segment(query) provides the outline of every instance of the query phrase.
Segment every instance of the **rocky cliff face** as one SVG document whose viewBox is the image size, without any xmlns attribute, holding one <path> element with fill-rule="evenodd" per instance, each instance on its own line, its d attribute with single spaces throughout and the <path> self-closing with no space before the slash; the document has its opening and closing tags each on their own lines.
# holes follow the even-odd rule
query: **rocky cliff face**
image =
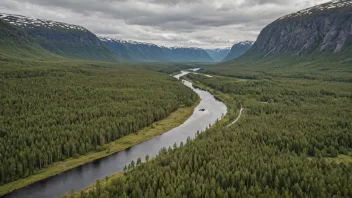
<svg viewBox="0 0 352 198">
<path fill-rule="evenodd" d="M 243 42 L 237 43 L 233 45 L 230 51 L 227 56 L 222 60 L 224 61 L 228 61 L 233 60 L 237 58 L 247 51 L 252 47 L 253 43 L 252 41 L 245 41 Z"/>
<path fill-rule="evenodd" d="M 155 45 L 155 44 L 139 42 L 108 38 L 104 37 L 100 37 L 101 41 L 110 49 L 123 58 L 130 61 L 143 62 L 213 62 L 213 59 L 209 55 L 204 49 L 196 48 L 174 47 L 166 47 Z"/>
<path fill-rule="evenodd" d="M 261 53 L 265 56 L 284 53 L 307 54 L 313 52 L 327 52 L 338 53 L 352 44 L 352 0 L 336 0 L 310 8 L 282 17 L 270 24 L 262 30 L 256 42 L 248 53 Z"/>
<path fill-rule="evenodd" d="M 19 15 L 13 15 L 0 13 L 0 19 L 1 19 L 18 28 L 24 31 L 33 38 L 33 40 L 45 49 L 51 52 L 65 57 L 72 58 L 95 60 L 104 60 L 115 61 L 120 59 L 117 55 L 104 46 L 98 37 L 83 27 L 74 25 L 47 20 L 35 19 Z"/>
</svg>

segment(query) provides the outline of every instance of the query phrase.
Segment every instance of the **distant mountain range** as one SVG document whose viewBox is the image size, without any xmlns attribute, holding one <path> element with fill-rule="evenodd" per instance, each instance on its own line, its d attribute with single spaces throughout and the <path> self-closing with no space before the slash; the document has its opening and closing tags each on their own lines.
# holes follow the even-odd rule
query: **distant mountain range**
<svg viewBox="0 0 352 198">
<path fill-rule="evenodd" d="M 237 43 L 233 45 L 230 51 L 223 60 L 224 62 L 227 61 L 233 60 L 237 58 L 247 51 L 251 48 L 254 42 L 252 41 L 245 41 L 243 42 Z"/>
<path fill-rule="evenodd" d="M 110 49 L 114 52 L 118 54 L 125 59 L 130 61 L 143 62 L 215 62 L 209 55 L 206 50 L 199 48 L 173 47 L 167 47 L 155 45 L 155 44 L 139 42 L 108 38 L 104 37 L 100 37 L 101 41 Z"/>
<path fill-rule="evenodd" d="M 104 44 L 110 49 L 125 59 L 130 61 L 143 62 L 219 62 L 231 60 L 235 59 L 245 52 L 253 45 L 253 41 L 246 41 L 237 43 L 230 48 L 205 49 L 190 47 L 168 47 L 160 46 L 150 43 L 123 40 L 104 37 L 99 37 Z"/>
<path fill-rule="evenodd" d="M 144 62 L 221 62 L 224 58 L 228 60 L 236 58 L 247 49 L 240 45 L 236 45 L 231 48 L 215 49 L 204 49 L 192 47 L 166 47 L 148 43 L 100 37 L 99 38 L 94 34 L 85 28 L 77 25 L 68 24 L 49 20 L 36 19 L 19 15 L 0 13 L 0 20 L 7 22 L 11 26 L 16 27 L 18 31 L 22 31 L 27 35 L 32 44 L 38 45 L 42 48 L 53 54 L 67 58 L 74 59 L 101 61 L 121 61 Z M 236 46 L 240 47 L 238 50 Z"/>
<path fill-rule="evenodd" d="M 227 56 L 230 51 L 231 48 L 230 47 L 228 48 L 224 48 L 210 49 L 206 49 L 207 52 L 210 56 L 215 62 L 219 62 L 223 61 L 223 59 Z"/>
</svg>

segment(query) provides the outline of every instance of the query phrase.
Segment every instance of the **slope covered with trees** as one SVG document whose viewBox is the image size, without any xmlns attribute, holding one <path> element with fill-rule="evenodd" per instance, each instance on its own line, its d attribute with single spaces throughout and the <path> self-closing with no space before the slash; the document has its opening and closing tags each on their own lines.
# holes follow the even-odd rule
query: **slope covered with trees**
<svg viewBox="0 0 352 198">
<path fill-rule="evenodd" d="M 140 68 L 132 68 L 121 65 L 93 62 L 75 62 L 63 60 L 50 61 L 46 59 L 39 61 L 35 57 L 26 59 L 0 60 L 0 103 L 1 107 L 0 118 L 0 185 L 34 174 L 41 169 L 53 163 L 72 157 L 76 157 L 91 151 L 104 149 L 104 144 L 136 131 L 152 123 L 165 117 L 183 105 L 187 106 L 192 105 L 198 98 L 197 94 L 172 77 Z"/>
<path fill-rule="evenodd" d="M 283 197 L 352 197 L 352 163 L 335 160 L 337 156 L 352 159 L 352 139 L 351 126 L 352 110 L 348 107 L 352 106 L 351 82 L 322 82 L 318 80 L 299 79 L 276 77 L 270 80 L 247 80 L 215 76 L 211 78 L 200 75 L 189 74 L 190 79 L 213 88 L 218 95 L 226 93 L 229 98 L 228 104 L 242 105 L 244 110 L 240 119 L 236 124 L 228 128 L 226 123 L 220 122 L 209 130 L 200 134 L 197 138 L 178 148 L 161 150 L 159 156 L 147 163 L 141 164 L 132 163 L 127 169 L 125 176 L 110 181 L 102 186 L 99 182 L 95 184 L 94 190 L 88 193 L 82 193 L 82 197 Z"/>
<path fill-rule="evenodd" d="M 222 96 L 229 107 L 244 108 L 240 120 L 235 124 L 227 127 L 229 121 L 221 121 L 186 144 L 163 149 L 156 158 L 147 163 L 133 162 L 127 167 L 124 176 L 102 182 L 97 182 L 91 192 L 81 192 L 81 197 L 241 197 L 352 197 L 352 95 L 350 26 L 351 18 L 351 2 L 346 0 L 336 0 L 279 19 L 265 28 L 252 48 L 236 60 L 204 68 L 204 72 L 212 75 L 212 77 L 192 74 L 187 76 L 199 86 L 211 90 L 218 96 Z M 227 118 L 234 118 L 238 116 L 231 109 Z"/>
<path fill-rule="evenodd" d="M 7 22 L 0 19 L 0 46 L 1 44 L 0 53 L 0 58 L 2 61 L 29 58 L 33 59 L 34 58 L 38 60 L 49 59 L 56 60 L 61 58 L 55 55 L 48 52 L 39 46 L 35 44 L 33 40 L 28 34 L 21 30 L 11 25 Z"/>
<path fill-rule="evenodd" d="M 47 20 L 35 19 L 19 15 L 15 15 L 0 13 L 0 20 L 4 20 L 13 26 L 25 32 L 31 37 L 33 43 L 36 43 L 46 50 L 54 54 L 71 59 L 76 59 L 100 61 L 118 61 L 122 60 L 119 56 L 104 46 L 97 36 L 85 28 L 80 26 Z"/>
</svg>

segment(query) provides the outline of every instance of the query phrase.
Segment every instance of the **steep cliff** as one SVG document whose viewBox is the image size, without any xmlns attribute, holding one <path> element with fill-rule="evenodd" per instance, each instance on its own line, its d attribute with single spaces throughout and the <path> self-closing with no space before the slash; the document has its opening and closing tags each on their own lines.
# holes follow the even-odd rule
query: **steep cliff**
<svg viewBox="0 0 352 198">
<path fill-rule="evenodd" d="M 35 19 L 19 15 L 13 15 L 0 13 L 0 19 L 1 19 L 24 31 L 33 38 L 33 40 L 45 49 L 53 53 L 64 57 L 78 59 L 113 61 L 121 60 L 120 58 L 110 50 L 104 46 L 96 36 L 88 30 L 80 26 L 67 24 L 48 20 Z"/>
<path fill-rule="evenodd" d="M 233 45 L 229 53 L 228 54 L 222 61 L 228 61 L 233 60 L 237 58 L 247 51 L 252 47 L 253 43 L 252 41 L 245 41 L 243 42 L 237 43 Z"/>
<path fill-rule="evenodd" d="M 253 46 L 246 55 L 255 53 L 259 53 L 264 57 L 275 54 L 291 53 L 296 55 L 309 54 L 315 52 L 320 52 L 339 53 L 350 47 L 352 43 L 352 0 L 336 0 L 316 6 L 282 17 L 265 27 L 261 32 Z"/>
<path fill-rule="evenodd" d="M 131 41 L 102 37 L 100 37 L 101 41 L 110 49 L 117 54 L 123 58 L 130 61 L 141 62 L 213 62 L 213 59 L 209 55 L 204 49 L 197 48 L 175 47 L 167 47 L 159 46 L 154 44 L 141 42 Z"/>
</svg>

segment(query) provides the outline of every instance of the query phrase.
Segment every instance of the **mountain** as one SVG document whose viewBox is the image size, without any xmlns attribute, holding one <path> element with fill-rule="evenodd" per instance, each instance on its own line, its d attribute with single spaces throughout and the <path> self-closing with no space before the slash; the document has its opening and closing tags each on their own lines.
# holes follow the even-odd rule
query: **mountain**
<svg viewBox="0 0 352 198">
<path fill-rule="evenodd" d="M 326 52 L 335 54 L 344 52 L 344 50 L 351 49 L 352 39 L 352 1 L 348 0 L 337 0 L 319 5 L 282 17 L 265 27 L 261 32 L 257 40 L 247 55 L 255 53 L 265 57 L 265 56 L 278 54 L 294 54 L 298 55 L 316 53 Z"/>
<path fill-rule="evenodd" d="M 239 58 L 233 61 L 228 61 L 217 65 L 216 69 L 208 68 L 203 72 L 210 74 L 219 74 L 219 71 L 223 75 L 240 78 L 255 79 L 261 79 L 264 75 L 279 76 L 284 76 L 288 78 L 297 78 L 314 79 L 330 81 L 352 82 L 351 74 L 352 70 L 352 1 L 341 0 L 337 0 L 315 6 L 280 18 L 268 25 L 262 30 L 253 46 Z"/>
<path fill-rule="evenodd" d="M 100 37 L 100 40 L 111 50 L 126 60 L 138 62 L 213 62 L 213 60 L 205 50 L 200 48 L 173 47 L 164 47 L 149 43 L 122 40 L 104 37 Z"/>
<path fill-rule="evenodd" d="M 229 53 L 231 49 L 232 48 L 218 48 L 216 49 L 206 49 L 207 52 L 210 56 L 215 62 L 221 62 Z"/>
<path fill-rule="evenodd" d="M 122 60 L 117 55 L 103 45 L 99 38 L 84 27 L 58 22 L 47 20 L 36 19 L 19 15 L 15 15 L 0 13 L 0 19 L 1 19 L 18 28 L 24 31 L 37 43 L 43 48 L 53 53 L 67 58 L 78 59 L 105 61 L 115 61 Z"/>
<path fill-rule="evenodd" d="M 252 47 L 253 43 L 252 41 L 246 41 L 238 43 L 237 43 L 233 45 L 230 51 L 227 56 L 223 59 L 223 61 L 227 61 L 236 59 L 237 58 L 248 50 Z"/>
<path fill-rule="evenodd" d="M 42 60 L 47 59 L 53 60 L 54 59 L 59 59 L 60 57 L 48 52 L 40 46 L 33 41 L 33 40 L 26 32 L 11 25 L 7 22 L 0 19 L 0 61 L 6 61 L 10 59 L 26 59 L 26 58 Z"/>
<path fill-rule="evenodd" d="M 169 48 L 164 48 L 164 51 L 170 56 L 173 61 L 171 62 L 212 62 L 214 61 L 204 49 L 192 47 L 186 48 L 188 47 L 173 47 Z"/>
</svg>

